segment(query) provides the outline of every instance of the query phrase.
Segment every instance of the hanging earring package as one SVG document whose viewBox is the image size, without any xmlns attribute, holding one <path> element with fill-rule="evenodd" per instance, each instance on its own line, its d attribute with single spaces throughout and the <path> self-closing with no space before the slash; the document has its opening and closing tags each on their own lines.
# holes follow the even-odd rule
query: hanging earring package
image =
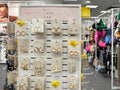
<svg viewBox="0 0 120 90">
<path fill-rule="evenodd" d="M 22 76 L 18 76 L 17 79 L 17 90 L 30 90 L 30 80 L 29 76 L 25 75 L 20 75 Z"/>
<path fill-rule="evenodd" d="M 45 62 L 43 57 L 38 57 L 37 59 L 33 61 L 33 71 L 36 76 L 44 76 L 45 74 Z"/>
<path fill-rule="evenodd" d="M 28 65 L 30 65 L 30 61 L 29 58 L 25 57 L 27 58 L 21 58 L 20 63 L 20 68 L 24 70 L 29 70 L 30 66 Z"/>
<path fill-rule="evenodd" d="M 69 66 L 68 67 L 69 73 L 75 73 L 76 71 L 76 66 L 77 64 L 75 60 L 74 59 L 70 59 L 69 57 L 69 63 L 68 64 Z"/>
<path fill-rule="evenodd" d="M 15 34 L 17 37 L 22 36 L 24 37 L 27 36 L 29 31 L 28 32 L 27 25 L 29 24 L 25 24 L 27 23 L 23 20 L 17 20 L 15 26 Z"/>
<path fill-rule="evenodd" d="M 68 49 L 68 53 L 69 57 L 79 57 L 79 49 L 77 47 L 73 48 L 74 47 L 68 47 L 69 51 Z"/>
<path fill-rule="evenodd" d="M 69 76 L 68 79 L 68 88 L 71 90 L 77 90 L 78 86 L 78 78 L 75 76 Z"/>
<path fill-rule="evenodd" d="M 57 58 L 53 58 L 51 62 L 51 71 L 54 72 L 61 72 L 62 70 L 62 59 L 59 57 L 55 57 Z"/>
<path fill-rule="evenodd" d="M 45 41 L 43 40 L 34 40 L 33 47 L 35 53 L 44 53 L 45 51 Z"/>
<path fill-rule="evenodd" d="M 13 22 L 7 22 L 7 33 L 10 34 L 14 34 L 15 30 L 15 23 Z"/>
<path fill-rule="evenodd" d="M 61 21 L 56 19 L 52 21 L 52 28 L 51 32 L 55 35 L 60 35 L 62 31 L 61 28 Z"/>
<path fill-rule="evenodd" d="M 21 27 L 16 24 L 15 27 L 15 34 L 17 37 L 21 36 L 25 36 L 28 34 L 27 31 L 26 27 L 27 29 L 26 25 L 22 27 Z"/>
<path fill-rule="evenodd" d="M 34 88 L 34 90 L 45 90 L 45 78 L 43 77 L 35 77 Z"/>
<path fill-rule="evenodd" d="M 68 53 L 69 57 L 79 57 L 79 45 L 78 40 L 74 39 L 72 39 L 68 41 Z"/>
<path fill-rule="evenodd" d="M 20 41 L 19 39 L 18 46 L 18 52 L 21 53 L 28 53 L 29 51 L 29 40 L 27 39 L 21 39 Z"/>
<path fill-rule="evenodd" d="M 51 52 L 52 51 L 54 53 L 62 53 L 62 41 L 60 40 L 52 40 Z"/>
<path fill-rule="evenodd" d="M 16 81 L 17 83 L 18 71 L 16 70 L 9 72 L 7 74 L 8 85 L 14 84 Z"/>
<path fill-rule="evenodd" d="M 33 19 L 32 22 L 32 32 L 37 33 L 44 34 L 45 33 L 44 24 L 44 20 L 42 19 Z"/>
<path fill-rule="evenodd" d="M 17 48 L 17 42 L 16 38 L 12 37 L 9 37 L 7 42 L 6 49 L 9 50 L 16 50 Z"/>
<path fill-rule="evenodd" d="M 18 56 L 16 51 L 15 50 L 13 55 L 9 54 L 14 52 L 11 52 L 11 50 L 7 52 L 10 52 L 8 53 L 7 54 L 7 58 L 8 60 L 12 60 L 14 64 L 14 67 L 18 67 Z"/>
<path fill-rule="evenodd" d="M 79 34 L 79 25 L 77 20 L 76 20 L 72 22 L 69 22 L 68 29 L 68 34 L 71 35 L 75 35 Z"/>
</svg>

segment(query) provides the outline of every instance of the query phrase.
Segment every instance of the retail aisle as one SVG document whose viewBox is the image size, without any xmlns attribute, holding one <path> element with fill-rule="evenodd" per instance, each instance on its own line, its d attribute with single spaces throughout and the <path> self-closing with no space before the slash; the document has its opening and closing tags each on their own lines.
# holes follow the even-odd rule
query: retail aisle
<svg viewBox="0 0 120 90">
<path fill-rule="evenodd" d="M 89 64 L 89 69 L 84 70 L 85 75 L 85 79 L 83 85 L 83 90 L 111 90 L 111 81 L 110 76 L 103 75 L 98 72 L 94 71 L 94 68 L 90 65 Z"/>
<path fill-rule="evenodd" d="M 6 64 L 0 64 L 0 90 L 3 90 L 3 87 L 5 83 L 6 77 Z"/>
</svg>

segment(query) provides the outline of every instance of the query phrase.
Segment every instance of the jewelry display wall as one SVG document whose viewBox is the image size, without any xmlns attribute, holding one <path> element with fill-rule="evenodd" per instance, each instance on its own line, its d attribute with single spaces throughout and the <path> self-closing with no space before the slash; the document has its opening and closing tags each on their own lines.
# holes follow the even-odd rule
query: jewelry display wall
<svg viewBox="0 0 120 90">
<path fill-rule="evenodd" d="M 73 24 L 74 20 L 62 20 L 58 18 L 53 19 L 49 20 L 37 18 L 35 18 L 29 21 L 26 20 L 26 24 L 22 26 L 24 27 L 25 26 L 26 36 L 16 36 L 18 37 L 18 51 L 20 51 L 18 54 L 19 63 L 19 75 L 27 75 L 27 78 L 30 80 L 27 80 L 27 84 L 29 88 L 29 90 L 81 90 L 80 85 L 80 74 L 81 68 L 80 70 L 81 65 L 80 50 L 80 29 L 80 22 L 76 19 L 78 25 L 77 30 L 79 31 L 76 35 L 75 33 L 72 35 L 68 33 L 69 26 L 69 22 Z M 76 54 L 72 56 L 69 55 L 69 46 L 74 52 L 74 49 L 77 50 L 77 54 Z M 73 46 L 68 42 L 72 41 L 70 40 L 77 41 L 77 45 Z M 26 48 L 26 51 L 21 53 L 21 49 L 19 49 L 22 45 L 22 48 Z M 73 82 L 74 86 L 72 86 L 69 79 L 71 77 L 72 77 L 71 80 L 75 79 L 73 80 L 76 82 Z M 16 24 L 16 29 L 21 28 Z M 74 63 L 72 67 L 71 69 L 70 66 L 73 62 Z M 24 43 L 26 44 L 21 45 L 21 39 L 23 44 Z M 77 6 L 77 8 L 81 8 L 79 7 Z M 38 84 L 37 82 L 39 82 L 39 86 Z M 19 79 L 19 77 L 18 76 L 18 81 Z M 28 46 L 23 46 L 26 45 Z M 23 61 L 24 59 L 24 63 Z M 68 83 L 69 81 L 69 85 Z"/>
</svg>

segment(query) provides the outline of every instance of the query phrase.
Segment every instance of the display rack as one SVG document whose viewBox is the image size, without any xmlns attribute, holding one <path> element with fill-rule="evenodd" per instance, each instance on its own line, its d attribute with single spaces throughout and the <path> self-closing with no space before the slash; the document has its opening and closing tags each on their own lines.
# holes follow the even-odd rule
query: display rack
<svg viewBox="0 0 120 90">
<path fill-rule="evenodd" d="M 118 18 L 117 16 L 120 10 L 120 8 L 114 8 L 112 9 L 111 9 L 100 15 L 96 18 L 96 20 L 99 19 L 103 19 L 104 20 L 109 19 L 110 20 L 109 25 L 110 23 L 111 33 L 111 46 L 107 47 L 107 50 L 106 51 L 110 53 L 111 53 L 111 89 L 117 90 L 115 89 L 120 89 L 118 78 L 118 70 L 115 68 L 118 66 L 116 61 L 117 61 L 118 56 L 117 55 L 117 51 L 116 53 L 117 49 L 115 49 L 117 44 L 119 44 L 118 40 L 115 44 L 114 42 L 115 38 L 115 29 L 116 31 L 115 24 L 115 20 L 116 16 Z M 96 54 L 97 56 L 97 53 Z"/>
<path fill-rule="evenodd" d="M 41 90 L 81 90 L 81 81 L 80 77 L 81 71 L 81 46 L 79 42 L 80 42 L 81 38 L 81 28 L 80 23 L 81 25 L 81 20 L 80 16 L 81 16 L 80 10 L 81 6 L 79 5 L 49 5 L 43 6 L 45 5 L 42 6 L 20 6 L 20 19 L 26 21 L 26 25 L 22 26 L 24 27 L 19 27 L 16 23 L 16 30 L 22 30 L 26 31 L 27 35 L 25 37 L 23 36 L 17 36 L 18 40 L 18 49 L 19 73 L 19 77 L 24 74 L 29 76 L 29 78 L 30 82 L 28 83 L 30 86 L 30 90 L 34 90 L 35 84 L 35 78 L 39 76 L 40 78 L 42 76 L 41 75 L 35 75 L 34 71 L 33 73 L 34 67 L 34 62 L 37 57 L 40 59 L 39 57 L 43 57 L 41 58 L 44 59 L 44 68 L 45 72 L 43 76 L 45 79 L 44 83 L 46 88 Z M 33 28 L 35 30 L 34 25 L 35 24 L 34 22 L 35 18 L 37 21 L 37 19 L 44 20 L 43 29 L 46 32 L 35 34 L 37 33 L 33 32 Z M 45 42 L 44 47 L 44 52 L 37 54 L 36 54 L 34 50 L 34 46 L 36 39 L 38 40 L 42 40 Z M 28 45 L 28 52 L 23 54 L 19 52 L 19 45 L 22 39 L 23 41 L 24 39 L 28 39 L 29 44 Z M 79 43 L 78 44 L 75 48 L 76 51 L 77 49 L 78 56 L 72 57 L 71 57 L 69 53 L 70 49 L 73 50 L 71 46 L 69 44 L 70 40 L 75 40 Z M 77 31 L 78 29 L 78 33 L 75 35 L 71 35 L 68 32 L 70 24 L 70 22 L 74 23 L 77 21 L 78 26 Z M 51 21 L 55 21 L 57 20 L 58 21 L 59 19 L 61 32 L 59 35 L 56 35 L 52 32 L 51 32 L 53 28 L 53 22 Z M 20 64 L 21 60 L 25 57 L 28 57 L 29 59 L 30 65 L 28 70 L 22 70 Z M 60 64 L 61 62 L 62 68 L 62 69 L 58 71 L 55 71 L 51 69 L 53 62 L 54 59 L 58 59 L 59 60 L 58 64 Z M 58 53 L 53 53 L 51 49 L 54 45 L 54 42 L 58 42 L 60 43 L 55 45 L 61 46 L 61 51 L 58 55 Z M 75 66 L 76 69 L 75 72 L 70 73 L 69 68 L 70 59 L 72 61 Z M 51 83 L 53 80 L 57 80 L 60 82 L 60 86 L 58 88 L 54 88 L 51 84 Z M 77 86 L 78 87 L 70 89 L 69 86 L 69 82 L 70 84 L 72 79 L 73 77 Z M 28 14 L 29 12 L 29 16 Z"/>
</svg>

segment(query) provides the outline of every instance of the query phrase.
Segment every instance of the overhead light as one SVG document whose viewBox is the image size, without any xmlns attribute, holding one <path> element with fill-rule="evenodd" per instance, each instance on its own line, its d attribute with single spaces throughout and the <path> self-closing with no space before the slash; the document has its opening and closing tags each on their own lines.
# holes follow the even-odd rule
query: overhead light
<svg viewBox="0 0 120 90">
<path fill-rule="evenodd" d="M 79 1 L 77 0 L 63 0 L 66 1 Z"/>
<path fill-rule="evenodd" d="M 110 10 L 106 11 L 100 11 L 100 13 L 110 13 Z"/>
<path fill-rule="evenodd" d="M 86 4 L 90 4 L 92 2 L 89 0 L 85 0 L 84 3 Z"/>
<path fill-rule="evenodd" d="M 97 17 L 92 17 L 90 18 L 95 19 Z"/>
<path fill-rule="evenodd" d="M 100 11 L 100 13 L 106 13 L 106 11 Z"/>
<path fill-rule="evenodd" d="M 99 6 L 97 5 L 86 5 L 86 7 L 91 8 L 97 8 Z"/>
</svg>

